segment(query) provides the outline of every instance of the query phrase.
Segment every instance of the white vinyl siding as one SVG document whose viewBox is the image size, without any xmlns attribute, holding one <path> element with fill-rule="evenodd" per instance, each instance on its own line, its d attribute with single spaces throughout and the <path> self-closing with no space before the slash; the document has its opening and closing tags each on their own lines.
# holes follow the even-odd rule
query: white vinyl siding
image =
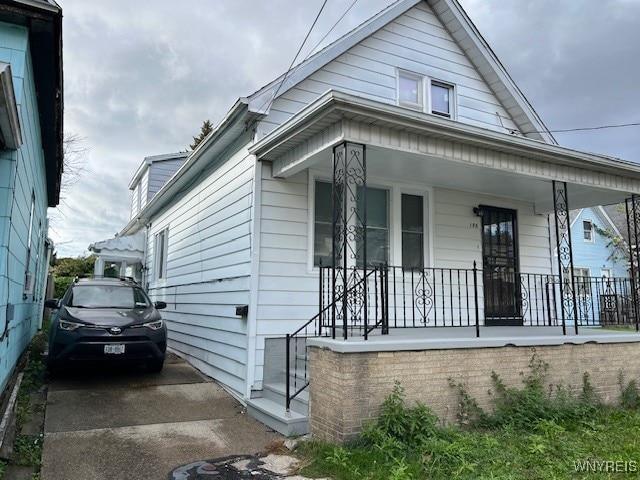
<svg viewBox="0 0 640 480">
<path fill-rule="evenodd" d="M 169 346 L 180 352 L 205 373 L 228 386 L 240 396 L 244 396 L 246 389 L 247 319 L 236 315 L 236 306 L 249 304 L 251 260 L 250 245 L 251 206 L 255 158 L 246 152 L 246 136 L 235 144 L 236 153 L 223 158 L 212 159 L 202 178 L 169 208 L 153 219 L 149 234 L 150 242 L 159 231 L 169 226 L 166 280 L 154 282 L 155 272 L 149 271 L 149 292 L 153 299 L 166 301 L 169 307 L 161 313 L 168 323 Z"/>
<path fill-rule="evenodd" d="M 525 273 L 544 274 L 551 273 L 551 264 L 548 219 L 546 215 L 536 215 L 533 210 L 533 205 L 513 200 L 444 189 L 435 189 L 435 219 L 434 230 L 435 266 L 439 268 L 451 268 L 472 269 L 474 260 L 480 269 L 482 265 L 482 243 L 480 225 L 480 219 L 473 214 L 473 207 L 482 204 L 500 208 L 516 209 L 517 213 L 519 250 L 519 262 L 520 270 Z"/>
<path fill-rule="evenodd" d="M 397 104 L 397 69 L 427 77 L 455 87 L 455 119 L 460 122 L 494 130 L 504 133 L 517 127 L 499 101 L 456 43 L 442 26 L 426 2 L 422 2 L 341 55 L 285 93 L 273 103 L 268 117 L 260 123 L 259 136 L 265 135 L 328 90 L 334 89 L 385 103 Z"/>
<path fill-rule="evenodd" d="M 309 194 L 313 200 L 314 189 L 308 187 L 309 174 L 305 171 L 284 180 L 271 177 L 271 164 L 265 163 L 262 167 L 261 221 L 262 225 L 259 277 L 257 332 L 257 372 L 262 368 L 264 339 L 268 337 L 280 337 L 292 332 L 318 312 L 318 271 L 313 266 L 313 247 L 314 202 L 309 202 Z M 419 192 L 433 192 L 434 199 L 424 198 L 424 262 L 426 267 L 472 269 L 475 260 L 480 270 L 482 265 L 481 232 L 478 218 L 473 214 L 473 207 L 482 204 L 515 209 L 518 213 L 520 264 L 523 273 L 551 273 L 551 261 L 549 243 L 549 229 L 547 216 L 534 214 L 533 205 L 511 199 L 481 195 L 446 189 L 432 188 L 427 185 L 400 185 L 390 184 L 390 196 L 391 252 L 390 265 L 401 265 L 402 259 L 401 194 L 415 195 Z M 384 188 L 383 181 L 376 181 L 376 187 Z M 428 212 L 433 212 L 434 218 L 430 221 Z M 311 174 L 311 179 L 314 183 L 316 178 Z M 429 246 L 433 236 L 433 248 Z"/>
</svg>

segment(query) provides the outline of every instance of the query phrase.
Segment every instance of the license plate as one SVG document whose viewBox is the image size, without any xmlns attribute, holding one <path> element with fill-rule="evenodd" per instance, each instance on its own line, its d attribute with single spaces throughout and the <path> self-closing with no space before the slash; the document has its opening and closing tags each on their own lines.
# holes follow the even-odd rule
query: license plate
<svg viewBox="0 0 640 480">
<path fill-rule="evenodd" d="M 104 353 L 107 354 L 116 354 L 114 355 L 123 354 L 125 351 L 125 345 L 123 344 L 107 344 L 109 345 L 104 345 Z"/>
</svg>

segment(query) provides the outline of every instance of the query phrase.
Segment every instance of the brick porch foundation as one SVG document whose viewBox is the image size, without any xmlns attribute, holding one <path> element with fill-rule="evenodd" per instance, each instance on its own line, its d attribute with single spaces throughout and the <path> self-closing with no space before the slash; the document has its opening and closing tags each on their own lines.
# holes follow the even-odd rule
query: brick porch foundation
<svg viewBox="0 0 640 480">
<path fill-rule="evenodd" d="M 608 403 L 616 403 L 620 396 L 619 375 L 623 375 L 626 384 L 632 378 L 640 383 L 640 343 L 593 343 L 544 346 L 507 346 L 492 348 L 429 349 L 418 351 L 377 351 L 348 353 L 338 352 L 326 347 L 312 346 L 310 350 L 310 431 L 316 437 L 342 443 L 358 434 L 366 421 L 375 418 L 383 401 L 393 391 L 395 381 L 400 382 L 405 391 L 408 404 L 418 401 L 425 403 L 445 422 L 455 422 L 458 409 L 459 396 L 449 385 L 449 379 L 465 385 L 468 391 L 484 409 L 490 407 L 491 372 L 495 371 L 508 386 L 521 386 L 523 375 L 530 372 L 529 365 L 534 355 L 549 365 L 548 382 L 555 385 L 559 383 L 579 391 L 582 387 L 584 371 L 590 375 L 590 382 L 602 400 Z"/>
</svg>

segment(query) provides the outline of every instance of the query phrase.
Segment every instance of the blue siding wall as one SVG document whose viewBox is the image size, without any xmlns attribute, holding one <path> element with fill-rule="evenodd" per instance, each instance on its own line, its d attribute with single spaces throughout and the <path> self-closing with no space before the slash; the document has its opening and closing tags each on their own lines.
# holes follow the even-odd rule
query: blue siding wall
<svg viewBox="0 0 640 480">
<path fill-rule="evenodd" d="M 584 240 L 583 231 L 583 221 L 590 221 L 601 229 L 605 230 L 613 228 L 610 224 L 602 219 L 601 213 L 592 208 L 584 208 L 573 223 L 571 232 L 574 263 L 574 268 L 588 268 L 590 272 L 590 276 L 597 277 L 601 277 L 603 268 L 609 269 L 613 277 L 628 277 L 627 264 L 623 261 L 615 262 L 611 259 L 612 249 L 606 246 L 610 240 L 594 231 L 593 234 L 593 242 L 588 242 Z"/>
<path fill-rule="evenodd" d="M 0 23 L 0 62 L 10 63 L 24 144 L 16 151 L 0 151 L 0 392 L 4 389 L 20 355 L 38 330 L 44 292 L 44 282 L 47 272 L 45 242 L 47 227 L 47 199 L 44 156 L 42 149 L 39 116 L 28 38 L 27 28 Z M 35 275 L 35 287 L 32 295 L 23 295 L 26 272 Z"/>
</svg>

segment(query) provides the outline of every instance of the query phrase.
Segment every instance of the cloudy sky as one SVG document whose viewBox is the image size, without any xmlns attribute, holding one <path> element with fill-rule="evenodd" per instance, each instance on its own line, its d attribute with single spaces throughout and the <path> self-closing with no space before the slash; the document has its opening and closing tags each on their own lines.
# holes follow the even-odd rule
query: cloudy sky
<svg viewBox="0 0 640 480">
<path fill-rule="evenodd" d="M 65 132 L 83 138 L 79 146 L 86 151 L 86 170 L 78 182 L 63 192 L 61 206 L 50 210 L 51 226 L 50 237 L 54 240 L 59 257 L 86 255 L 88 244 L 114 236 L 129 220 L 130 193 L 128 183 L 145 156 L 186 150 L 206 118 L 217 124 L 239 96 L 247 96 L 288 69 L 324 0 L 57 0 L 63 9 Z M 640 122 L 640 0 L 459 0 L 471 18 L 549 129 L 558 130 Z M 561 145 L 640 162 L 640 126 L 554 134 Z M 335 40 L 395 0 L 359 0 L 322 44 Z M 300 57 L 304 58 L 317 45 L 349 7 L 353 0 L 329 0 Z"/>
</svg>

